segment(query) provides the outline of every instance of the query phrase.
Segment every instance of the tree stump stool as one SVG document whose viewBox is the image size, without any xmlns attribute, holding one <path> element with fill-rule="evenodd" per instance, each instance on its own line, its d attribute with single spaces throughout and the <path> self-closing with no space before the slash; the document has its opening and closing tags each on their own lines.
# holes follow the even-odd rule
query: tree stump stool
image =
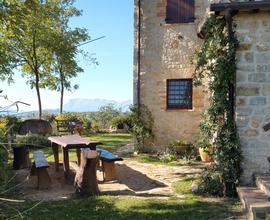
<svg viewBox="0 0 270 220">
<path fill-rule="evenodd" d="M 83 196 L 93 195 L 97 195 L 99 192 L 97 177 L 96 173 L 97 153 L 96 151 L 93 151 L 89 149 L 82 149 L 81 152 L 81 162 L 80 167 L 76 170 L 76 174 L 74 182 L 75 190 L 76 194 Z"/>
</svg>

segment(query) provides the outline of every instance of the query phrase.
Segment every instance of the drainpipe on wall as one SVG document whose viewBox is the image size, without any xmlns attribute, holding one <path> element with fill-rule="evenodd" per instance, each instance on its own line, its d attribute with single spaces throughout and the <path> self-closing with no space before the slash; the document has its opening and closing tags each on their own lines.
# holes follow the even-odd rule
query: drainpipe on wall
<svg viewBox="0 0 270 220">
<path fill-rule="evenodd" d="M 138 0 L 138 41 L 137 58 L 137 103 L 138 109 L 140 108 L 141 100 L 140 101 L 141 85 L 141 80 L 140 76 L 141 68 L 141 0 Z"/>
<path fill-rule="evenodd" d="M 230 116 L 235 125 L 235 119 L 234 121 L 235 113 L 235 92 L 236 80 L 236 76 L 234 72 L 233 78 L 233 82 L 230 83 L 229 88 L 229 98 L 231 106 L 230 111 Z M 228 40 L 229 44 L 231 43 L 233 36 L 233 26 L 232 19 L 233 13 L 232 9 L 228 8 L 226 9 L 225 10 L 225 18 L 228 30 Z"/>
</svg>

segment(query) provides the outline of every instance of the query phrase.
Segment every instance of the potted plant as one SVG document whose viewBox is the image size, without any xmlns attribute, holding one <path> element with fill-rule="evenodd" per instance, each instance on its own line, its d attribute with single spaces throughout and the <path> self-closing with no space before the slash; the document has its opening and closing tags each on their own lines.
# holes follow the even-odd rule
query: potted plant
<svg viewBox="0 0 270 220">
<path fill-rule="evenodd" d="M 210 162 L 214 161 L 213 157 L 214 153 L 214 146 L 213 148 L 215 133 L 215 126 L 210 119 L 206 112 L 203 112 L 201 115 L 201 119 L 199 127 L 200 128 L 197 140 L 197 145 L 199 148 L 199 153 L 202 161 L 205 162 Z"/>
<path fill-rule="evenodd" d="M 212 146 L 208 146 L 206 147 L 199 147 L 199 151 L 200 157 L 203 162 L 213 162 L 213 157 L 210 155 L 213 154 L 214 151 Z"/>
</svg>

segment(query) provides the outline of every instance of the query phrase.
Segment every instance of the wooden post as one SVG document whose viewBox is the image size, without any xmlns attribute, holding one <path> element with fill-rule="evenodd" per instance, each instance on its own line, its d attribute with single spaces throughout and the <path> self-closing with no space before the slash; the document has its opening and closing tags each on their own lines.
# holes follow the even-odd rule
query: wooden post
<svg viewBox="0 0 270 220">
<path fill-rule="evenodd" d="M 81 162 L 81 152 L 80 148 L 78 148 L 76 149 L 77 159 L 77 165 L 80 166 Z"/>
<path fill-rule="evenodd" d="M 13 162 L 13 169 L 16 170 L 24 168 L 29 168 L 31 165 L 29 157 L 29 149 L 27 145 L 23 145 L 25 146 L 19 146 L 21 147 L 15 146 L 13 148 L 13 153 L 14 157 Z"/>
<path fill-rule="evenodd" d="M 99 192 L 98 184 L 97 180 L 96 169 L 97 157 L 93 158 L 89 158 L 89 157 L 85 151 L 82 151 L 81 164 L 77 171 L 76 170 L 76 174 L 74 182 L 75 190 L 76 194 L 83 196 L 86 195 L 97 195 Z"/>
<path fill-rule="evenodd" d="M 70 172 L 69 161 L 68 148 L 62 147 L 63 161 L 63 165 L 65 177 L 66 181 L 69 182 L 70 180 Z"/>
<path fill-rule="evenodd" d="M 51 144 L 53 152 L 55 163 L 55 170 L 58 171 L 59 171 L 59 158 L 58 149 L 58 145 L 55 143 L 51 142 Z"/>
</svg>

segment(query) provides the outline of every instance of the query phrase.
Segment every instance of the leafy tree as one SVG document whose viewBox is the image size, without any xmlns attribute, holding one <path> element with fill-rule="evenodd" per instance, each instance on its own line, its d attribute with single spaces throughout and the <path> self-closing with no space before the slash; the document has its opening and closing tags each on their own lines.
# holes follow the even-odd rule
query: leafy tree
<svg viewBox="0 0 270 220">
<path fill-rule="evenodd" d="M 52 66 L 48 67 L 51 68 L 54 73 L 53 79 L 51 76 L 44 80 L 43 82 L 45 86 L 52 90 L 56 90 L 60 92 L 60 113 L 63 114 L 63 101 L 64 93 L 65 89 L 69 91 L 73 89 L 78 89 L 78 85 L 72 86 L 70 79 L 76 77 L 78 73 L 83 72 L 83 70 L 77 63 L 76 58 L 77 54 L 84 54 L 82 50 L 79 50 L 77 46 L 81 42 L 85 41 L 90 38 L 85 29 L 76 28 L 75 30 L 59 30 L 55 39 L 58 41 L 52 45 L 53 55 L 53 59 Z M 64 24 L 61 28 L 64 29 L 68 29 Z"/>
<path fill-rule="evenodd" d="M 27 78 L 27 82 L 31 88 L 36 90 L 38 100 L 39 112 L 39 116 L 41 119 L 42 111 L 40 88 L 47 86 L 43 82 L 43 80 L 52 78 L 50 68 L 54 60 L 54 48 L 51 44 L 56 44 L 60 41 L 57 32 L 64 24 L 62 18 L 67 16 L 76 15 L 80 13 L 72 6 L 73 0 L 57 0 L 53 1 L 49 0 L 27 0 L 23 1 L 15 0 L 6 0 L 5 4 L 1 4 L 3 11 L 1 15 L 5 18 L 0 23 L 1 27 L 0 32 L 1 39 L 0 42 L 1 52 L 5 55 L 0 55 L 0 71 L 5 73 L 5 75 L 11 75 L 11 73 L 17 66 L 21 68 L 23 76 Z"/>
<path fill-rule="evenodd" d="M 73 89 L 77 89 L 78 85 L 72 86 L 70 79 L 76 77 L 78 73 L 83 72 L 83 69 L 77 64 L 76 57 L 79 54 L 83 55 L 86 58 L 91 58 L 90 61 L 96 64 L 95 59 L 93 59 L 86 53 L 78 47 L 81 43 L 86 41 L 90 39 L 86 29 L 76 28 L 71 30 L 68 25 L 70 18 L 74 16 L 80 16 L 81 12 L 74 7 L 67 13 L 63 13 L 63 16 L 61 16 L 60 24 L 54 33 L 54 40 L 51 46 L 53 53 L 53 61 L 51 66 L 48 66 L 49 70 L 53 71 L 55 73 L 53 77 L 49 76 L 48 78 L 43 81 L 44 85 L 50 89 L 60 91 L 61 96 L 60 99 L 60 113 L 64 112 L 63 111 L 63 103 L 64 91 L 65 89 L 69 91 Z M 66 0 L 66 2 L 73 3 L 69 0 Z"/>
<path fill-rule="evenodd" d="M 0 80 L 2 81 L 6 80 L 10 83 L 11 82 L 13 82 L 13 69 L 16 68 L 17 64 L 22 61 L 19 56 L 14 56 L 12 51 L 12 47 L 8 46 L 7 43 L 7 39 L 12 36 L 11 31 L 7 28 L 11 26 L 10 24 L 16 25 L 16 21 L 20 19 L 20 14 L 21 16 L 19 4 L 17 4 L 13 1 L 2 1 L 0 4 L 0 31 L 1 35 L 0 40 Z M 2 33 L 4 30 L 5 34 Z"/>
<path fill-rule="evenodd" d="M 120 115 L 121 113 L 121 109 L 117 109 L 113 104 L 108 104 L 108 105 L 100 107 L 99 111 L 97 113 L 96 119 L 97 121 L 100 125 L 102 129 L 108 128 L 110 126 L 112 119 Z"/>
</svg>

